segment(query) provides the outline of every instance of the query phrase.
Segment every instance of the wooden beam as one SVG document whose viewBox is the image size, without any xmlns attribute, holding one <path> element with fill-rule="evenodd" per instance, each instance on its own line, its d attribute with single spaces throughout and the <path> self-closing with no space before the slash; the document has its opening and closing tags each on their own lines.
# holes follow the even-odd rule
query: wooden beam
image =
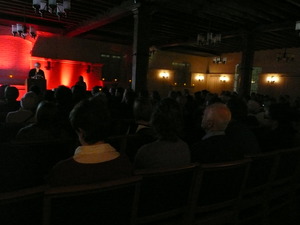
<svg viewBox="0 0 300 225">
<path fill-rule="evenodd" d="M 100 27 L 118 20 L 132 14 L 132 10 L 137 9 L 135 8 L 141 7 L 139 3 L 134 4 L 130 3 L 132 4 L 124 4 L 120 6 L 114 8 L 104 15 L 99 15 L 94 18 L 93 19 L 82 22 L 79 26 L 72 30 L 68 32 L 64 35 L 70 37 L 74 37 L 89 31 Z"/>
</svg>

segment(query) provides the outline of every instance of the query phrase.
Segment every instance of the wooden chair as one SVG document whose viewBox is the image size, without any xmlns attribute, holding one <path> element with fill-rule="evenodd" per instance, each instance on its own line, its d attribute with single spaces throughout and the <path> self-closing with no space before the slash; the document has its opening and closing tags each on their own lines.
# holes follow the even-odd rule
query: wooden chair
<svg viewBox="0 0 300 225">
<path fill-rule="evenodd" d="M 251 160 L 249 171 L 244 190 L 243 190 L 241 198 L 241 202 L 239 208 L 239 224 L 262 224 L 266 223 L 266 219 L 267 195 L 269 191 L 269 186 L 273 175 L 278 163 L 279 155 L 279 151 L 273 152 L 261 153 L 245 156 Z"/>
<path fill-rule="evenodd" d="M 39 225 L 42 223 L 43 201 L 43 195 L 45 188 L 44 186 L 35 187 L 31 188 L 23 189 L 11 192 L 0 193 L 0 221 L 1 225 L 17 225 L 24 224 Z"/>
<path fill-rule="evenodd" d="M 300 147 L 294 147 L 296 148 L 283 149 L 278 152 L 279 156 L 277 164 L 272 178 L 270 183 L 268 192 L 267 196 L 268 200 L 268 217 L 271 221 L 270 222 L 271 224 L 274 220 L 278 222 L 278 219 L 285 217 L 289 217 L 288 213 L 292 210 L 292 204 L 294 200 L 296 190 L 295 181 L 299 175 L 300 159 Z M 280 216 L 285 210 L 286 214 L 282 216 Z"/>
<path fill-rule="evenodd" d="M 192 209 L 190 212 L 189 220 L 190 220 L 189 224 L 237 224 L 238 210 L 240 199 L 247 177 L 250 162 L 251 162 L 250 158 L 236 161 L 220 163 L 202 164 L 200 168 L 197 185 L 195 187 L 193 197 Z"/>
<path fill-rule="evenodd" d="M 63 224 L 82 225 L 88 224 L 89 225 L 99 224 L 112 225 L 122 225 L 133 224 L 137 207 L 136 206 L 138 196 L 141 177 L 136 176 L 125 179 L 112 181 L 99 184 L 94 184 L 75 186 L 51 188 L 51 189 L 45 192 L 44 209 L 44 214 L 43 225 L 59 225 Z"/>
<path fill-rule="evenodd" d="M 136 224 L 146 224 L 150 223 L 157 224 L 186 224 L 185 221 L 187 215 L 190 208 L 192 193 L 192 189 L 196 180 L 198 164 L 194 164 L 183 167 L 168 169 L 149 169 L 136 171 L 135 174 L 143 176 L 136 220 Z"/>
</svg>

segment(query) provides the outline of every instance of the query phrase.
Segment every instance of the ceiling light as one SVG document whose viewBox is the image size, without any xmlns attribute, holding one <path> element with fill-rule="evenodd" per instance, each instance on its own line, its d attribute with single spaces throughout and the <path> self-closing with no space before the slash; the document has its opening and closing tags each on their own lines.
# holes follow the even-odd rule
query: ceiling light
<svg viewBox="0 0 300 225">
<path fill-rule="evenodd" d="M 63 16 L 67 16 L 71 8 L 71 0 L 62 0 L 58 1 L 54 0 L 33 0 L 33 2 L 32 4 L 35 11 L 37 13 L 39 12 L 41 14 L 42 18 L 46 12 L 49 12 L 57 15 L 59 19 Z"/>
<path fill-rule="evenodd" d="M 222 57 L 218 56 L 220 57 L 214 57 L 213 59 L 213 63 L 216 64 L 226 64 L 227 60 L 227 57 Z"/>
<path fill-rule="evenodd" d="M 221 34 L 214 34 L 211 32 L 207 32 L 207 34 L 206 35 L 200 34 L 198 34 L 197 39 L 197 44 L 202 46 L 209 45 L 216 45 L 220 43 L 221 41 Z"/>
<path fill-rule="evenodd" d="M 12 25 L 12 32 L 13 36 L 17 36 L 17 35 L 25 39 L 28 34 L 33 38 L 37 37 L 36 36 L 36 31 L 34 27 L 30 26 L 29 27 L 29 33 L 28 31 L 28 27 L 26 25 L 20 24 L 16 24 Z"/>
<path fill-rule="evenodd" d="M 285 51 L 287 50 L 285 48 L 284 52 L 280 53 L 277 54 L 277 61 L 280 62 L 278 61 L 289 62 L 294 61 L 294 56 L 293 54 L 289 54 Z"/>
</svg>

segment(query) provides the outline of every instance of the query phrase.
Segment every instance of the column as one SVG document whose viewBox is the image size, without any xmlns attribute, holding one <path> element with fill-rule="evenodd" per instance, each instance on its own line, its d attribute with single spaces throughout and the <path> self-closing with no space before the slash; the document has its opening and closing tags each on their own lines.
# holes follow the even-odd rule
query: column
<svg viewBox="0 0 300 225">
<path fill-rule="evenodd" d="M 253 48 L 254 40 L 253 35 L 249 33 L 247 33 L 244 37 L 244 45 L 242 51 L 242 57 L 241 61 L 239 74 L 240 74 L 239 78 L 239 82 L 238 91 L 239 96 L 244 97 L 250 94 L 252 73 L 254 54 L 254 46 Z"/>
<path fill-rule="evenodd" d="M 132 72 L 132 88 L 137 92 L 143 90 L 147 90 L 147 78 L 149 58 L 149 21 L 149 17 L 148 12 L 145 7 L 142 6 L 132 11 L 134 14 L 134 32 L 133 49 Z"/>
</svg>

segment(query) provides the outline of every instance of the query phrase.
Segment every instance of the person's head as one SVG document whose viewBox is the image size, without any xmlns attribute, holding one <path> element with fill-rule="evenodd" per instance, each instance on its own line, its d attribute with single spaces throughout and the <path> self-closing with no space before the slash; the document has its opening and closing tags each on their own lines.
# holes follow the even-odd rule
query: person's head
<svg viewBox="0 0 300 225">
<path fill-rule="evenodd" d="M 177 140 L 178 136 L 180 136 L 181 128 L 182 130 L 183 120 L 182 113 L 179 104 L 174 99 L 170 98 L 166 98 L 164 99 L 163 99 L 157 104 L 151 117 L 151 124 L 158 135 L 159 139 L 164 140 L 173 141 Z"/>
<path fill-rule="evenodd" d="M 42 65 L 38 62 L 37 61 L 34 65 L 34 67 L 39 69 L 41 66 Z"/>
<path fill-rule="evenodd" d="M 5 89 L 4 96 L 5 94 L 5 99 L 8 101 L 16 101 L 16 100 L 19 96 L 19 91 L 16 87 L 12 86 L 7 86 Z"/>
<path fill-rule="evenodd" d="M 133 107 L 134 116 L 137 121 L 142 121 L 149 122 L 150 120 L 153 109 L 152 104 L 150 100 L 151 99 L 145 98 L 138 98 L 136 99 L 135 99 Z"/>
<path fill-rule="evenodd" d="M 83 76 L 80 75 L 78 80 L 82 82 L 84 81 L 84 80 Z"/>
<path fill-rule="evenodd" d="M 205 108 L 202 120 L 202 124 L 201 125 L 202 127 L 206 132 L 211 131 L 225 131 L 226 128 L 231 119 L 231 113 L 229 109 L 225 104 L 221 103 L 215 103 L 210 105 Z"/>
<path fill-rule="evenodd" d="M 34 111 L 36 108 L 38 104 L 39 100 L 38 96 L 34 93 L 34 92 L 30 91 L 28 92 L 21 98 L 20 103 L 20 104 L 23 109 L 30 110 Z"/>
<path fill-rule="evenodd" d="M 57 123 L 59 120 L 59 112 L 57 107 L 55 103 L 46 101 L 41 101 L 38 105 L 36 112 L 36 120 L 38 125 L 44 127 L 52 126 L 52 125 Z"/>
<path fill-rule="evenodd" d="M 73 101 L 72 100 L 72 92 L 70 88 L 66 86 L 62 85 L 59 86 L 55 89 L 54 94 L 55 99 L 59 104 L 69 102 Z"/>
<path fill-rule="evenodd" d="M 81 144 L 86 145 L 91 145 L 96 143 L 100 141 L 104 141 L 110 134 L 111 122 L 110 124 L 111 119 L 110 115 L 109 110 L 106 104 L 96 98 L 92 98 L 83 100 L 77 104 L 75 106 L 71 112 L 69 116 L 70 122 L 72 126 L 78 134 Z"/>
</svg>

